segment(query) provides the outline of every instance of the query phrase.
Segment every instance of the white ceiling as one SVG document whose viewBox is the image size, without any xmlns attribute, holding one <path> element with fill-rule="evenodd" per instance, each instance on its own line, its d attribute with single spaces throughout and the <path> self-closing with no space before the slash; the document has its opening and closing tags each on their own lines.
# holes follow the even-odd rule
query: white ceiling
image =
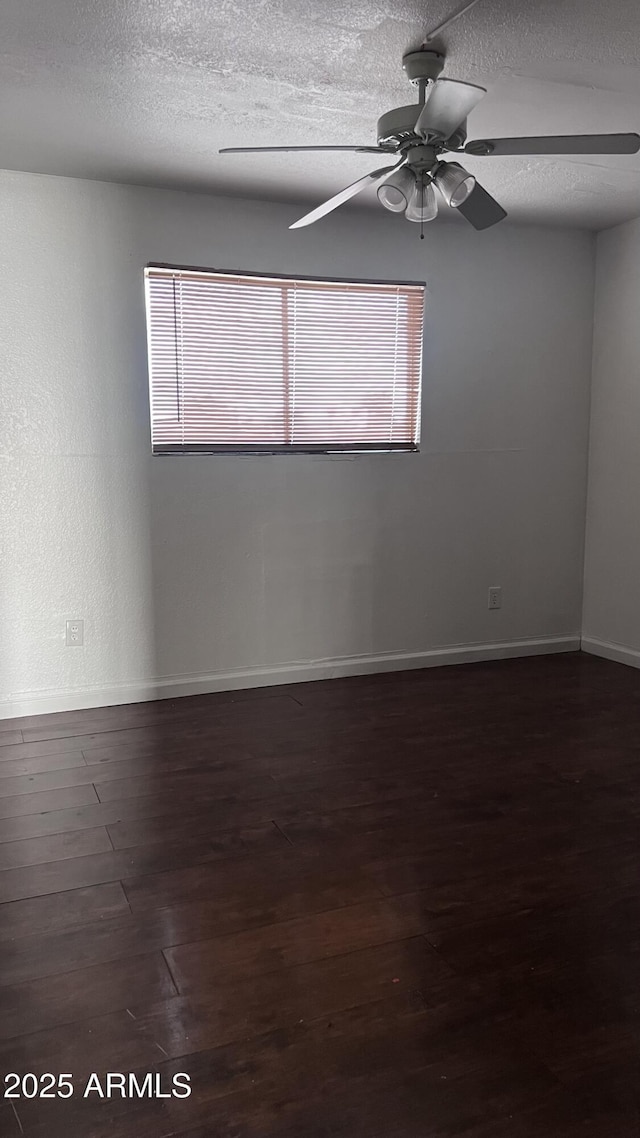
<svg viewBox="0 0 640 1138">
<path fill-rule="evenodd" d="M 217 156 L 218 146 L 293 143 L 375 143 L 375 121 L 382 112 L 416 98 L 400 67 L 403 52 L 418 47 L 427 32 L 463 4 L 461 0 L 171 0 L 4 0 L 0 17 L 0 165 L 8 168 L 293 201 L 320 201 L 380 162 L 374 155 L 311 155 Z M 517 134 L 640 131 L 640 5 L 637 0 L 483 0 L 447 29 L 441 42 L 447 53 L 446 75 L 483 84 L 490 92 L 469 120 L 469 138 Z M 466 163 L 517 220 L 604 227 L 640 214 L 640 156 L 578 159 L 469 159 Z"/>
</svg>

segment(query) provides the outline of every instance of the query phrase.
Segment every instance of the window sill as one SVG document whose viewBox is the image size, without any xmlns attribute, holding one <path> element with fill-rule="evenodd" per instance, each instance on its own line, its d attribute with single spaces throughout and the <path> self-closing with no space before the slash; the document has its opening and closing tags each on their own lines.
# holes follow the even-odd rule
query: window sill
<svg viewBox="0 0 640 1138">
<path fill-rule="evenodd" d="M 178 445 L 156 446 L 152 452 L 153 456 L 182 455 L 203 455 L 229 457 L 261 457 L 291 455 L 313 457 L 351 457 L 370 454 L 395 453 L 419 453 L 419 446 L 402 444 L 382 444 L 376 445 L 353 444 L 341 447 L 279 447 L 263 448 L 234 446 L 213 448 L 203 445 L 194 445 L 182 446 Z"/>
</svg>

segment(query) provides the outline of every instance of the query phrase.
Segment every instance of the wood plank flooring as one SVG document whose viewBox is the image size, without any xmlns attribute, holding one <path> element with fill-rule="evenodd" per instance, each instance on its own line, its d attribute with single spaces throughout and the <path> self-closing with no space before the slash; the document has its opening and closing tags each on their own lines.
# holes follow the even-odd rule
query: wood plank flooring
<svg viewBox="0 0 640 1138">
<path fill-rule="evenodd" d="M 26 1098 L 0 1101 L 0 1134 L 15 1138 L 526 1138 L 636 1138 L 640 1132 L 640 672 L 579 653 L 283 687 L 18 719 L 0 724 L 0 1066 L 4 1072 L 73 1074 L 75 1094 L 69 1099 Z M 186 1098 L 82 1097 L 92 1072 L 153 1073 L 166 1093 L 176 1072 L 190 1075 L 192 1094 Z"/>
</svg>

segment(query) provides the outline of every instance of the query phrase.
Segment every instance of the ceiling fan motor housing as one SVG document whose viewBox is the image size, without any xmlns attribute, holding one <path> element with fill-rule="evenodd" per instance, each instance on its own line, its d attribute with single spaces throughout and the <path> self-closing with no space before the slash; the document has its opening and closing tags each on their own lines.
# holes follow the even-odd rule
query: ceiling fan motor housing
<svg viewBox="0 0 640 1138">
<path fill-rule="evenodd" d="M 377 140 L 379 145 L 392 146 L 403 149 L 408 143 L 422 141 L 416 133 L 415 127 L 422 108 L 421 104 L 412 104 L 407 106 L 392 109 L 380 117 L 377 123 Z M 463 147 L 467 137 L 465 120 L 447 141 L 448 146 L 444 146 L 444 140 L 435 138 L 431 140 L 437 143 L 443 149 L 459 150 Z"/>
<path fill-rule="evenodd" d="M 379 145 L 393 145 L 398 147 L 416 137 L 415 128 L 422 106 L 416 103 L 409 105 L 395 108 L 387 112 L 380 117 L 377 124 L 377 139 Z"/>
</svg>

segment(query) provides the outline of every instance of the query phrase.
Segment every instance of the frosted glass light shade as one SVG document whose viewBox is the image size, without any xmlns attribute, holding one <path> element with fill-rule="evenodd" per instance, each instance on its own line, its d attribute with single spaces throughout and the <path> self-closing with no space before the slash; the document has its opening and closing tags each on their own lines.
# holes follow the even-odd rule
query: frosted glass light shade
<svg viewBox="0 0 640 1138">
<path fill-rule="evenodd" d="M 378 188 L 377 195 L 380 202 L 385 208 L 393 212 L 405 212 L 415 185 L 415 176 L 408 170 L 404 168 L 399 170 Z"/>
<path fill-rule="evenodd" d="M 436 172 L 434 180 L 448 205 L 454 208 L 459 207 L 468 197 L 475 187 L 475 177 L 457 163 L 442 163 Z"/>
<path fill-rule="evenodd" d="M 432 183 L 428 182 L 422 186 L 416 184 L 405 212 L 406 219 L 413 222 L 427 222 L 436 218 L 438 211 L 436 195 Z"/>
</svg>

